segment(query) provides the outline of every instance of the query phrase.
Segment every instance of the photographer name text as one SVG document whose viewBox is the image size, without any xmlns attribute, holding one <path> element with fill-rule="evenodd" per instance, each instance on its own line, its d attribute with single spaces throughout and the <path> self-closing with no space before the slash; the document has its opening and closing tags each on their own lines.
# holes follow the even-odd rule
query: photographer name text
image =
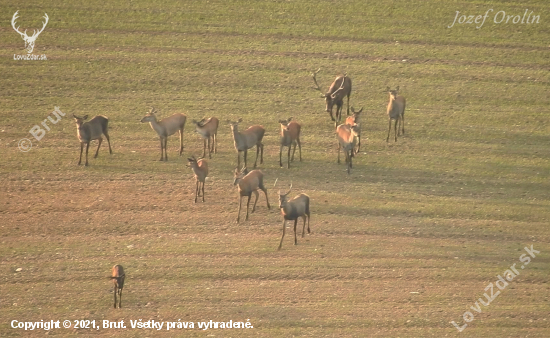
<svg viewBox="0 0 550 338">
<path fill-rule="evenodd" d="M 538 24 L 540 19 L 540 15 L 533 15 L 533 11 L 526 9 L 523 15 L 519 14 L 513 15 L 515 14 L 510 15 L 503 11 L 494 12 L 493 21 L 496 24 Z M 456 11 L 455 17 L 452 23 L 446 28 L 452 28 L 456 24 L 476 24 L 476 29 L 480 29 L 485 23 L 490 13 L 495 11 L 492 9 L 488 9 L 484 15 L 463 15 L 460 11 Z"/>
</svg>

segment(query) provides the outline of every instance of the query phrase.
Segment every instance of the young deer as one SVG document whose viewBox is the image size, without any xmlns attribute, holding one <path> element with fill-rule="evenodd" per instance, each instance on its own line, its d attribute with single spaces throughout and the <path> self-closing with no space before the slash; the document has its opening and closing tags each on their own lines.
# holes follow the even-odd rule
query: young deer
<svg viewBox="0 0 550 338">
<path fill-rule="evenodd" d="M 206 160 L 202 159 L 196 160 L 194 156 L 188 159 L 189 164 L 187 166 L 193 170 L 196 181 L 195 202 L 197 204 L 197 199 L 200 195 L 201 188 L 202 186 L 202 200 L 204 203 L 205 199 L 204 186 L 206 177 L 208 176 L 208 164 Z"/>
<path fill-rule="evenodd" d="M 247 205 L 247 209 L 245 221 L 248 220 L 249 214 L 249 205 L 252 193 L 254 193 L 256 198 L 255 199 L 252 211 L 252 214 L 255 210 L 256 204 L 258 200 L 259 194 L 257 190 L 260 189 L 265 193 L 268 210 L 270 206 L 266 189 L 263 182 L 263 173 L 259 170 L 253 170 L 249 172 L 244 166 L 240 172 L 236 167 L 234 174 L 234 185 L 238 184 L 239 200 L 238 214 L 236 222 L 239 223 L 240 219 L 240 213 L 241 209 L 242 197 L 247 196 L 248 198 Z"/>
<path fill-rule="evenodd" d="M 308 235 L 310 232 L 310 211 L 309 204 L 310 200 L 309 196 L 303 193 L 296 196 L 291 200 L 287 200 L 287 197 L 291 191 L 292 187 L 292 183 L 291 183 L 289 191 L 283 195 L 279 190 L 279 207 L 283 216 L 283 231 L 282 236 L 278 250 L 280 250 L 282 246 L 284 235 L 285 237 L 285 225 L 287 220 L 293 220 L 294 222 L 295 245 L 297 245 L 297 222 L 299 217 L 303 218 L 304 224 L 303 222 L 302 239 L 305 235 L 305 229 L 306 219 L 307 217 L 308 229 Z"/>
<path fill-rule="evenodd" d="M 112 151 L 110 144 L 110 139 L 108 133 L 108 118 L 104 116 L 97 116 L 93 118 L 87 122 L 83 122 L 88 118 L 88 114 L 83 117 L 79 117 L 73 114 L 74 119 L 77 126 L 77 136 L 80 141 L 81 145 L 81 150 L 78 165 L 82 164 L 81 163 L 82 156 L 84 145 L 86 143 L 86 157 L 85 166 L 88 166 L 88 152 L 91 140 L 98 140 L 98 147 L 94 158 L 97 158 L 98 154 L 102 141 L 102 135 L 106 135 L 105 136 L 108 142 L 110 155 Z"/>
<path fill-rule="evenodd" d="M 282 151 L 283 147 L 288 147 L 287 168 L 290 168 L 290 160 L 294 161 L 294 156 L 296 149 L 296 145 L 299 145 L 300 161 L 302 161 L 300 136 L 301 130 L 301 125 L 293 120 L 291 116 L 288 120 L 279 120 L 280 125 L 281 129 L 280 136 L 280 167 L 283 167 L 282 160 Z M 292 155 L 292 160 L 290 157 L 290 153 L 293 144 L 294 148 Z"/>
<path fill-rule="evenodd" d="M 391 130 L 391 123 L 392 119 L 395 120 L 394 128 L 395 134 L 395 142 L 397 141 L 398 131 L 399 127 L 398 124 L 402 124 L 402 134 L 405 135 L 404 124 L 404 116 L 406 101 L 404 97 L 398 94 L 399 86 L 395 90 L 391 90 L 390 87 L 387 87 L 387 91 L 389 92 L 389 101 L 387 109 L 387 113 L 389 118 L 389 125 L 388 134 L 386 142 L 388 142 Z"/>
<path fill-rule="evenodd" d="M 347 95 L 347 115 L 349 115 L 349 101 L 352 89 L 352 82 L 350 78 L 345 74 L 336 78 L 331 85 L 327 93 L 323 93 L 323 92 L 317 82 L 316 77 L 317 73 L 320 71 L 320 67 L 316 72 L 312 73 L 313 80 L 316 86 L 316 89 L 322 93 L 321 97 L 325 98 L 326 104 L 326 111 L 330 114 L 332 121 L 335 121 L 335 126 L 341 121 L 341 117 L 343 105 L 343 100 Z M 332 112 L 334 104 L 336 104 L 336 120 L 333 116 Z"/>
<path fill-rule="evenodd" d="M 240 152 L 244 152 L 244 166 L 247 167 L 247 150 L 255 146 L 257 147 L 255 163 L 254 164 L 254 168 L 256 168 L 259 153 L 261 152 L 261 159 L 260 164 L 263 164 L 263 146 L 262 140 L 265 133 L 265 130 L 263 126 L 257 125 L 252 126 L 242 132 L 238 132 L 238 126 L 241 121 L 242 123 L 242 118 L 235 122 L 229 121 L 227 122 L 230 123 L 234 141 L 234 145 L 237 151 L 237 156 L 238 160 L 237 167 L 238 169 L 240 166 Z"/>
<path fill-rule="evenodd" d="M 350 170 L 352 167 L 352 159 L 354 156 L 354 149 L 357 142 L 357 138 L 360 127 L 359 125 L 355 125 L 351 126 L 346 124 L 343 124 L 338 126 L 336 130 L 338 141 L 338 163 L 340 163 L 340 148 L 342 148 L 345 153 L 345 158 L 347 165 L 347 173 L 350 174 Z"/>
<path fill-rule="evenodd" d="M 217 153 L 217 132 L 219 121 L 216 117 L 212 117 L 208 119 L 205 118 L 200 121 L 193 120 L 192 123 L 195 124 L 196 131 L 203 137 L 204 141 L 203 153 L 202 157 L 205 157 L 206 153 L 207 141 L 208 145 L 209 158 L 211 158 L 211 152 Z"/>
<path fill-rule="evenodd" d="M 359 125 L 360 115 L 363 110 L 363 108 L 356 112 L 353 107 L 351 107 L 352 115 L 346 118 L 345 124 L 350 125 L 350 126 L 357 125 L 358 127 L 357 135 L 358 141 L 357 148 L 353 150 L 356 155 L 360 150 L 361 142 L 361 131 Z"/>
<path fill-rule="evenodd" d="M 108 277 L 113 281 L 114 285 L 114 308 L 117 308 L 117 293 L 119 297 L 119 300 L 118 307 L 121 308 L 122 290 L 124 285 L 125 275 L 123 267 L 120 265 L 115 265 L 112 269 L 112 277 Z"/>
<path fill-rule="evenodd" d="M 177 113 L 165 118 L 160 121 L 157 120 L 156 113 L 155 109 L 152 107 L 148 113 L 141 120 L 142 123 L 146 123 L 149 122 L 152 129 L 159 135 L 161 147 L 161 156 L 160 161 L 168 161 L 167 152 L 167 141 L 168 137 L 179 131 L 180 139 L 180 150 L 179 154 L 182 155 L 183 151 L 183 133 L 186 120 L 186 115 L 181 113 Z"/>
</svg>

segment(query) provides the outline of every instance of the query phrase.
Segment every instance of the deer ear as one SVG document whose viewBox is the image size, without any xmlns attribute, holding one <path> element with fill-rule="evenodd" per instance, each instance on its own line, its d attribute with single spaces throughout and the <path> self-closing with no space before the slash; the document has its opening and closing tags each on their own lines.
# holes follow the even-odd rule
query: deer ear
<svg viewBox="0 0 550 338">
<path fill-rule="evenodd" d="M 86 120 L 88 117 L 88 115 L 86 115 L 81 119 Z"/>
<path fill-rule="evenodd" d="M 401 87 L 397 86 L 396 89 L 396 91 L 399 91 L 399 88 Z"/>
<path fill-rule="evenodd" d="M 74 114 L 72 114 L 75 119 L 78 119 L 78 117 Z"/>
<path fill-rule="evenodd" d="M 244 120 L 241 118 L 240 118 L 236 121 L 239 123 L 240 123 Z"/>
</svg>

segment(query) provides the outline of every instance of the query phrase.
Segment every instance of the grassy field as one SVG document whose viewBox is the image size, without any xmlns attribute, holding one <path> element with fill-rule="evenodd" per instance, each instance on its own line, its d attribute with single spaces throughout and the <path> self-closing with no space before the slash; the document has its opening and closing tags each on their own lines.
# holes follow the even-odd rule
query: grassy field
<svg viewBox="0 0 550 338">
<path fill-rule="evenodd" d="M 124 321 L 127 329 L 52 329 L 49 335 L 240 337 L 445 337 L 550 337 L 550 221 L 549 25 L 547 1 L 383 1 L 171 1 L 10 1 L 3 3 L 0 52 L 0 117 L 0 336 L 40 336 L 46 332 L 11 328 L 12 321 L 71 320 Z M 211 115 L 220 118 L 219 150 L 210 161 L 205 203 L 193 203 L 195 182 L 185 157 L 178 157 L 178 136 L 168 139 L 168 162 L 159 162 L 159 139 L 149 126 L 138 122 L 153 105 L 163 117 L 179 111 L 189 116 L 184 135 L 185 156 L 202 155 L 202 141 L 190 121 Z M 264 172 L 272 208 L 268 211 L 263 193 L 250 220 L 236 225 L 237 192 L 232 183 L 237 158 L 227 121 L 243 117 L 243 126 L 261 124 L 266 127 L 264 163 L 258 167 Z M 337 74 L 346 73 L 353 79 L 352 107 L 364 107 L 362 148 L 348 177 L 345 165 L 336 163 L 337 149 L 334 128 L 309 74 L 320 67 L 319 84 L 326 89 Z M 276 192 L 293 182 L 294 193 L 305 192 L 311 197 L 311 233 L 294 245 L 290 224 L 281 251 L 276 251 L 283 228 Z M 79 145 L 72 115 L 108 115 L 113 155 L 109 155 L 106 142 L 88 167 L 78 166 Z M 284 169 L 278 165 L 278 120 L 292 116 L 302 124 L 303 161 Z M 399 87 L 407 100 L 405 136 L 387 144 L 386 86 Z M 17 9 L 22 30 L 39 27 L 45 12 L 51 21 L 36 41 L 35 54 L 47 56 L 47 61 L 15 61 L 13 54 L 24 54 L 24 42 L 8 23 Z M 112 309 L 112 284 L 107 278 L 114 263 L 123 265 L 127 274 L 121 309 Z M 174 331 L 130 328 L 130 320 L 194 322 L 195 328 Z M 38 143 L 28 131 L 50 115 L 56 106 L 66 114 Z M 496 12 L 522 16 L 526 9 L 541 17 L 539 23 L 493 23 Z M 198 321 L 250 321 L 251 329 L 198 329 Z M 493 8 L 482 28 L 463 23 L 449 28 L 457 14 L 482 15 Z M 495 284 L 514 263 L 519 273 L 502 291 Z M 491 282 L 499 293 L 487 307 L 479 303 Z M 23 153 L 17 146 L 22 137 L 32 140 L 32 150 Z M 528 265 L 519 260 L 531 245 L 537 252 Z M 463 327 L 467 310 L 475 317 L 460 334 L 451 322 Z"/>
</svg>

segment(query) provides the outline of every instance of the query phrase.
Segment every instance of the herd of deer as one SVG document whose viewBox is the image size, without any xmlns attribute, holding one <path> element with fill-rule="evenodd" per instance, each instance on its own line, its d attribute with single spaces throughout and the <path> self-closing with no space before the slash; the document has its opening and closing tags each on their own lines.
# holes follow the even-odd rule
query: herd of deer
<svg viewBox="0 0 550 338">
<path fill-rule="evenodd" d="M 363 108 L 357 111 L 351 106 L 351 117 L 349 101 L 352 89 L 352 81 L 346 74 L 336 77 L 326 93 L 323 93 L 317 82 L 316 76 L 320 69 L 311 74 L 317 90 L 321 91 L 326 103 L 326 110 L 335 124 L 338 143 L 338 163 L 340 163 L 340 148 L 344 151 L 348 175 L 352 167 L 352 158 L 361 150 L 361 135 L 360 118 Z M 242 197 L 248 197 L 245 221 L 249 216 L 249 205 L 253 193 L 255 197 L 252 212 L 254 213 L 259 196 L 258 190 L 262 190 L 265 194 L 268 210 L 270 205 L 262 171 L 256 169 L 249 171 L 247 167 L 247 150 L 256 147 L 255 169 L 259 158 L 262 165 L 264 146 L 262 142 L 265 131 L 264 126 L 254 125 L 243 131 L 238 131 L 242 118 L 235 121 L 227 121 L 231 128 L 235 148 L 237 152 L 237 166 L 234 172 L 234 184 L 239 190 L 239 203 L 236 223 L 240 221 Z M 209 160 L 217 150 L 217 133 L 219 121 L 215 116 L 198 121 L 192 120 L 196 130 L 202 137 L 204 141 L 202 158 L 189 157 L 187 166 L 193 171 L 196 182 L 195 204 L 200 196 L 205 201 L 204 185 L 208 172 L 208 163 L 205 158 L 207 149 Z M 187 117 L 180 112 L 158 121 L 154 107 L 141 119 L 141 123 L 149 123 L 151 127 L 159 136 L 161 153 L 160 161 L 167 161 L 167 138 L 179 131 L 180 139 L 180 157 L 183 153 L 183 132 Z M 285 193 L 279 192 L 279 205 L 283 218 L 283 232 L 278 250 L 281 249 L 285 233 L 286 221 L 294 221 L 295 244 L 297 244 L 297 223 L 299 218 L 303 218 L 302 238 L 305 236 L 306 219 L 310 234 L 309 223 L 310 219 L 309 196 L 302 193 L 291 199 L 287 197 L 292 189 L 292 182 L 289 191 Z M 74 116 L 77 127 L 77 135 L 81 145 L 79 164 L 81 164 L 84 145 L 86 145 L 86 158 L 85 165 L 88 166 L 88 151 L 91 141 L 98 140 L 98 147 L 94 156 L 96 159 L 104 135 L 109 145 L 109 151 L 112 153 L 108 131 L 108 119 L 104 116 L 97 116 L 85 123 L 87 116 L 82 117 Z M 282 153 L 284 147 L 288 147 L 287 160 L 287 169 L 294 160 L 297 145 L 299 149 L 300 162 L 302 160 L 300 136 L 302 126 L 291 117 L 286 120 L 279 120 L 280 132 L 279 166 L 283 168 Z M 394 122 L 395 142 L 398 135 L 404 134 L 404 114 L 406 102 L 404 97 L 398 94 L 399 86 L 394 91 L 388 87 L 389 99 L 387 110 L 389 124 L 386 142 L 388 142 L 391 132 L 392 119 Z M 121 307 L 121 297 L 125 274 L 121 265 L 114 265 L 111 278 L 115 285 L 115 309 L 117 305 L 117 294 L 119 297 L 119 307 Z M 344 123 L 340 125 L 344 101 L 347 96 L 347 117 Z M 244 166 L 240 166 L 240 155 L 242 151 Z M 336 106 L 336 115 L 333 115 L 333 106 Z"/>
</svg>

